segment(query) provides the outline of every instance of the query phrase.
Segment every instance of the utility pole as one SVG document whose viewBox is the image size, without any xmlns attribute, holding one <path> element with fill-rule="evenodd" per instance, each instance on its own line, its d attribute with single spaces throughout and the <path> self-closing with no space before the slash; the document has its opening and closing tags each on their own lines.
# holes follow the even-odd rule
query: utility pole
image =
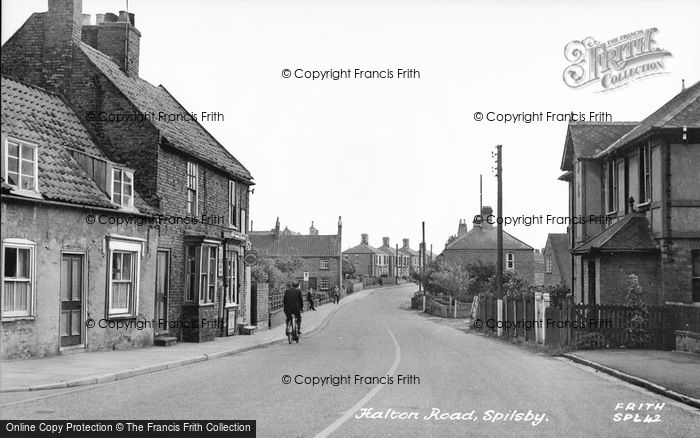
<svg viewBox="0 0 700 438">
<path fill-rule="evenodd" d="M 395 261 L 396 259 L 395 268 L 395 277 L 398 278 L 399 276 L 399 261 L 398 244 L 395 244 Z"/>
<path fill-rule="evenodd" d="M 503 317 L 503 277 L 504 265 L 503 242 L 503 223 L 502 219 L 503 215 L 502 171 L 502 145 L 496 145 L 496 155 L 497 199 L 497 252 L 496 283 L 497 288 L 496 292 L 498 320 L 501 321 Z M 502 336 L 502 329 L 499 323 L 498 335 Z"/>
</svg>

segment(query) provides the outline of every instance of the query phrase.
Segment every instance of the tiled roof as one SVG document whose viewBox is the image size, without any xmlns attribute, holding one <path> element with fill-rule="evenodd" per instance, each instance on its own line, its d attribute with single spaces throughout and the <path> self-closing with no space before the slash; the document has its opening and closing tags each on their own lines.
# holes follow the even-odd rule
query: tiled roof
<svg viewBox="0 0 700 438">
<path fill-rule="evenodd" d="M 3 134 L 38 145 L 38 180 L 39 192 L 44 199 L 77 204 L 116 209 L 96 183 L 80 166 L 71 155 L 67 148 L 75 149 L 107 162 L 110 162 L 93 141 L 90 135 L 71 108 L 67 106 L 59 96 L 43 89 L 2 77 L 1 82 L 2 116 L 1 127 Z M 149 210 L 142 198 L 135 193 L 135 207 L 142 212 Z"/>
<path fill-rule="evenodd" d="M 568 235 L 565 233 L 549 233 L 547 239 L 552 250 L 552 255 L 554 263 L 556 263 L 558 267 L 560 275 L 565 284 L 569 284 L 571 279 L 571 261 L 568 243 Z"/>
<path fill-rule="evenodd" d="M 469 232 L 457 238 L 446 247 L 444 251 L 457 250 L 495 250 L 497 247 L 497 228 L 492 228 L 475 226 Z M 506 250 L 533 250 L 533 248 L 504 231 L 503 234 L 503 248 Z"/>
<path fill-rule="evenodd" d="M 657 249 L 653 238 L 651 234 L 649 223 L 645 215 L 632 214 L 626 216 L 587 241 L 572 250 L 575 253 L 584 253 L 592 251 L 621 252 L 644 252 L 653 251 Z"/>
<path fill-rule="evenodd" d="M 419 252 L 414 250 L 409 247 L 400 247 L 399 250 L 399 252 L 404 254 L 405 255 L 412 256 L 416 257 L 419 256 Z"/>
<path fill-rule="evenodd" d="M 569 122 L 561 168 L 563 170 L 571 170 L 570 166 L 574 156 L 579 159 L 584 158 L 593 158 L 600 152 L 634 128 L 638 124 L 635 122 Z"/>
<path fill-rule="evenodd" d="M 619 139 L 611 144 L 603 151 L 596 156 L 602 156 L 627 144 L 647 134 L 653 129 L 674 128 L 680 128 L 684 127 L 693 128 L 700 128 L 700 80 L 692 86 L 686 89 L 681 92 Z"/>
<path fill-rule="evenodd" d="M 174 121 L 160 120 L 156 117 L 149 120 L 162 134 L 173 147 L 189 155 L 199 159 L 230 174 L 246 180 L 252 180 L 252 176 L 247 169 L 196 121 L 181 118 Z M 128 76 L 106 55 L 81 41 L 79 47 L 92 63 L 143 113 L 190 114 L 162 85 L 157 87 L 142 79 Z"/>
<path fill-rule="evenodd" d="M 299 257 L 338 257 L 340 252 L 340 242 L 337 235 L 280 235 L 277 239 L 273 232 L 262 233 L 256 232 L 248 235 L 253 249 L 259 252 L 261 257 L 278 257 L 282 256 Z"/>
<path fill-rule="evenodd" d="M 394 256 L 396 255 L 396 251 L 395 248 L 393 248 L 386 246 L 383 245 L 383 246 L 378 247 L 377 250 L 380 254 L 384 254 Z"/>
<path fill-rule="evenodd" d="M 347 250 L 343 251 L 343 254 L 383 254 L 373 247 L 369 245 L 363 244 L 362 243 L 358 245 Z"/>
</svg>

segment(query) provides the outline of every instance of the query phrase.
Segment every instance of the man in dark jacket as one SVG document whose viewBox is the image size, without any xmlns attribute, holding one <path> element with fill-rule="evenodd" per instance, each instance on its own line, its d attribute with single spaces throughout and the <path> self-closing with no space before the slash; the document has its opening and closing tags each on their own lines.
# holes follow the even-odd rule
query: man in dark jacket
<svg viewBox="0 0 700 438">
<path fill-rule="evenodd" d="M 310 310 L 314 311 L 317 309 L 315 309 L 313 293 L 313 289 L 310 289 L 307 294 L 307 301 L 309 302 L 309 306 Z"/>
<path fill-rule="evenodd" d="M 294 282 L 285 292 L 283 299 L 284 312 L 286 316 L 287 325 L 290 324 L 292 316 L 296 316 L 297 328 L 297 332 L 301 333 L 300 329 L 301 321 L 301 312 L 303 308 L 303 297 L 298 282 Z"/>
</svg>

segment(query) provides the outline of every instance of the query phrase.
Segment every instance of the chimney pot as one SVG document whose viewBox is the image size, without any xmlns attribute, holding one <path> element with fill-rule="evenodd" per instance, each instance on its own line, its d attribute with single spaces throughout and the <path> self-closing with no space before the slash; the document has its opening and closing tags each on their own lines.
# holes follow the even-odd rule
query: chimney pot
<svg viewBox="0 0 700 438">
<path fill-rule="evenodd" d="M 96 24 L 98 25 L 104 23 L 105 19 L 105 14 L 96 14 Z"/>
<path fill-rule="evenodd" d="M 82 14 L 82 24 L 83 26 L 87 26 L 91 25 L 91 14 Z"/>
<path fill-rule="evenodd" d="M 118 18 L 118 17 L 116 14 L 110 13 L 109 12 L 104 14 L 104 22 L 107 23 L 113 22 L 117 22 Z"/>
</svg>

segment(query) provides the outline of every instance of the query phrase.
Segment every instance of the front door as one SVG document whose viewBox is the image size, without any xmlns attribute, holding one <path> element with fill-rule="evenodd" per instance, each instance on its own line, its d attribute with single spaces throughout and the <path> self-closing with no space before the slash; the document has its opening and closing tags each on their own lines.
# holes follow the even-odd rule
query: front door
<svg viewBox="0 0 700 438">
<path fill-rule="evenodd" d="M 169 284 L 169 263 L 170 255 L 169 251 L 161 250 L 157 251 L 156 282 L 155 305 L 155 328 L 156 333 L 167 332 L 167 309 L 168 311 L 167 304 Z"/>
<path fill-rule="evenodd" d="M 60 307 L 60 346 L 65 347 L 82 344 L 82 309 L 83 287 L 83 255 L 79 254 L 63 254 L 61 264 Z"/>
<path fill-rule="evenodd" d="M 309 289 L 314 289 L 312 290 L 317 291 L 318 290 L 317 285 L 317 277 L 310 277 L 309 280 Z"/>
</svg>

